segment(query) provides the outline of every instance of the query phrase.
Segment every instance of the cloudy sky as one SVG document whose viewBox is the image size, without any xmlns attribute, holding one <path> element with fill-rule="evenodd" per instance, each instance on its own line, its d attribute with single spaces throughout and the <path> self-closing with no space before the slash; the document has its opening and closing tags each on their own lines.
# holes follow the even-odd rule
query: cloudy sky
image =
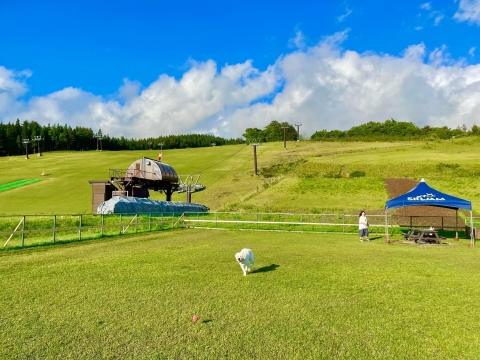
<svg viewBox="0 0 480 360">
<path fill-rule="evenodd" d="M 209 133 L 229 138 L 241 136 L 248 127 L 263 128 L 273 120 L 301 124 L 301 134 L 306 137 L 319 130 L 345 129 L 370 121 L 381 122 L 389 118 L 413 122 L 419 126 L 439 126 L 480 125 L 480 0 L 396 1 L 351 0 L 343 1 L 284 0 L 202 1 L 51 0 L 46 1 L 0 0 L 0 122 L 34 120 L 43 125 L 54 124 L 89 127 L 109 135 L 142 138 L 173 134 Z"/>
</svg>

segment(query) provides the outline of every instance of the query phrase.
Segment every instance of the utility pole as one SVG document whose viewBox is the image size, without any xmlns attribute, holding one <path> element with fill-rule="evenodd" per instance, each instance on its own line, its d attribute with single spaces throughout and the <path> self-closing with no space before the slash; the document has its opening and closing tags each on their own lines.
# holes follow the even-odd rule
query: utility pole
<svg viewBox="0 0 480 360">
<path fill-rule="evenodd" d="M 256 147 L 261 145 L 261 143 L 254 140 L 253 141 L 253 142 L 248 145 L 253 146 L 254 156 L 254 176 L 257 177 L 258 177 L 257 162 L 257 158 Z"/>
<path fill-rule="evenodd" d="M 42 156 L 40 148 L 40 141 L 44 139 L 41 138 L 41 136 L 34 136 L 33 140 L 36 141 L 37 141 L 38 145 L 38 151 L 37 156 Z"/>
<path fill-rule="evenodd" d="M 297 128 L 297 142 L 299 142 L 300 138 L 299 128 L 302 124 L 298 122 L 296 122 L 295 125 Z"/>
<path fill-rule="evenodd" d="M 28 152 L 28 144 L 32 141 L 29 139 L 23 139 L 23 143 L 25 144 L 26 152 L 26 159 L 29 159 Z"/>
<path fill-rule="evenodd" d="M 102 144 L 102 140 L 103 136 L 102 135 L 99 130 L 99 132 L 96 132 L 98 133 L 93 136 L 97 139 L 97 151 L 99 151 L 99 143 L 100 145 L 100 151 L 104 150 L 103 149 Z"/>
<path fill-rule="evenodd" d="M 286 143 L 286 130 L 288 127 L 289 126 L 284 126 L 282 127 L 284 131 L 283 137 L 284 141 L 284 150 L 287 150 Z"/>
</svg>

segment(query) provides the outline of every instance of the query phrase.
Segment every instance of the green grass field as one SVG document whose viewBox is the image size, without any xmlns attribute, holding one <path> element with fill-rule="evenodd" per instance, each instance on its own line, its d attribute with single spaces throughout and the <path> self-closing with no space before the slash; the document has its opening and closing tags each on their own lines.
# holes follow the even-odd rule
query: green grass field
<svg viewBox="0 0 480 360">
<path fill-rule="evenodd" d="M 0 359 L 11 359 L 285 359 L 478 359 L 480 316 L 476 308 L 479 295 L 480 267 L 476 248 L 468 248 L 466 239 L 451 245 L 422 247 L 398 244 L 387 244 L 381 239 L 361 244 L 356 236 L 272 233 L 179 229 L 144 235 L 130 236 L 53 246 L 0 252 L 0 301 L 2 308 L 0 315 Z M 255 253 L 258 270 L 244 277 L 233 255 L 243 247 L 251 247 Z M 200 317 L 197 323 L 191 322 L 194 315 Z"/>
<path fill-rule="evenodd" d="M 469 240 L 453 241 L 452 236 L 443 245 L 408 245 L 395 241 L 389 245 L 379 234 L 371 243 L 360 243 L 355 235 L 192 229 L 178 229 L 90 240 L 78 241 L 78 232 L 75 228 L 58 236 L 63 243 L 20 248 L 18 234 L 0 253 L 0 359 L 406 359 L 478 359 L 480 317 L 476 311 L 479 294 L 480 267 L 477 257 L 478 247 L 468 247 Z M 476 151 L 477 137 L 444 141 L 388 143 L 287 143 L 288 150 L 283 150 L 283 143 L 266 143 L 257 148 L 259 177 L 253 176 L 253 152 L 251 147 L 242 145 L 164 151 L 163 159 L 181 175 L 199 174 L 207 190 L 192 195 L 192 201 L 209 206 L 212 211 L 234 211 L 244 213 L 289 213 L 284 216 L 358 214 L 359 209 L 381 212 L 388 197 L 384 185 L 385 178 L 425 179 L 434 188 L 472 201 L 475 214 L 480 207 L 480 153 Z M 53 214 L 58 214 L 56 226 L 70 227 L 97 224 L 99 220 L 91 216 L 91 192 L 88 180 L 107 180 L 111 169 L 126 169 L 133 161 L 144 156 L 156 158 L 157 151 L 90 152 L 49 153 L 27 160 L 22 156 L 0 158 L 0 185 L 41 178 L 38 182 L 0 192 L 1 231 L 10 231 L 26 216 L 26 229 L 36 229 L 42 221 L 53 227 Z M 259 270 L 244 277 L 233 255 L 243 247 L 253 248 Z M 33 245 L 43 234 L 33 233 L 26 236 L 27 247 Z M 185 201 L 185 194 L 174 194 L 173 201 Z M 164 199 L 164 195 L 152 193 L 154 199 Z M 112 231 L 123 231 L 115 222 Z M 191 322 L 195 314 L 201 319 L 196 323 Z"/>
<path fill-rule="evenodd" d="M 417 180 L 425 178 L 430 185 L 450 194 L 471 200 L 474 209 L 480 208 L 480 152 L 476 151 L 478 137 L 471 137 L 444 141 L 425 142 L 369 143 L 318 143 L 307 141 L 287 143 L 288 150 L 283 150 L 283 143 L 265 143 L 257 148 L 259 177 L 254 177 L 252 146 L 238 145 L 192 149 L 164 150 L 163 161 L 170 165 L 181 175 L 201 174 L 200 182 L 207 186 L 207 190 L 192 195 L 192 201 L 207 205 L 213 211 L 283 212 L 310 213 L 335 212 L 356 213 L 362 208 L 373 210 L 383 209 L 388 196 L 382 183 L 385 178 L 411 178 Z M 0 166 L 7 170 L 0 173 L 0 185 L 22 179 L 32 179 L 41 177 L 43 181 L 0 193 L 0 214 L 91 214 L 91 188 L 87 180 L 109 180 L 109 169 L 125 169 L 134 161 L 144 156 L 156 158 L 157 151 L 146 151 L 96 152 L 98 151 L 46 153 L 41 157 L 31 157 L 28 161 L 22 156 L 0 158 Z M 185 201 L 186 193 L 173 195 L 173 201 Z M 165 200 L 165 195 L 151 191 L 152 199 Z M 361 177 L 346 177 L 347 173 L 365 175 Z"/>
</svg>

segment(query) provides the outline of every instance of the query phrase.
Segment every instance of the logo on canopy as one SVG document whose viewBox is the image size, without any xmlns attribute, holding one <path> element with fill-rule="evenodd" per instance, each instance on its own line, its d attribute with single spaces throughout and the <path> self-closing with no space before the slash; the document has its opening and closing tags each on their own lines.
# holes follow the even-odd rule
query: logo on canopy
<svg viewBox="0 0 480 360">
<path fill-rule="evenodd" d="M 430 193 L 426 193 L 426 194 L 413 197 L 408 197 L 408 201 L 445 201 L 445 198 L 441 197 L 442 198 L 437 198 L 435 194 Z"/>
</svg>

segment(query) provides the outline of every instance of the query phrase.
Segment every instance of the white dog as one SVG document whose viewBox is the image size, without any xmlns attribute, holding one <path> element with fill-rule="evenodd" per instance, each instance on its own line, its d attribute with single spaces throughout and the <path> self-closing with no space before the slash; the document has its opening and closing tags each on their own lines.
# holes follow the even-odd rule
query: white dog
<svg viewBox="0 0 480 360">
<path fill-rule="evenodd" d="M 235 254 L 235 258 L 241 267 L 245 277 L 247 275 L 247 271 L 250 272 L 252 267 L 256 270 L 256 266 L 254 260 L 254 255 L 251 249 L 245 249 L 247 248 L 243 249 L 239 252 Z"/>
</svg>

